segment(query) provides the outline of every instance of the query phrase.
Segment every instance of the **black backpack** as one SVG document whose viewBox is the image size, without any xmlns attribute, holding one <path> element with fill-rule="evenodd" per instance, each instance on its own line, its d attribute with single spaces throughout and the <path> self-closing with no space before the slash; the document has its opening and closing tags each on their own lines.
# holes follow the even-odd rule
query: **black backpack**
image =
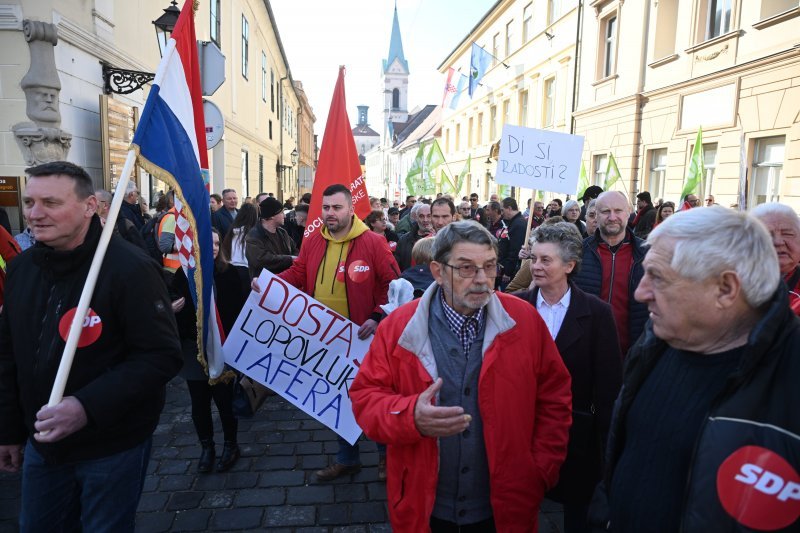
<svg viewBox="0 0 800 533">
<path fill-rule="evenodd" d="M 162 219 L 166 213 L 162 213 L 158 215 L 151 217 L 140 230 L 141 235 L 144 241 L 148 254 L 161 265 L 163 261 L 164 254 L 160 251 L 158 241 L 158 228 Z"/>
</svg>

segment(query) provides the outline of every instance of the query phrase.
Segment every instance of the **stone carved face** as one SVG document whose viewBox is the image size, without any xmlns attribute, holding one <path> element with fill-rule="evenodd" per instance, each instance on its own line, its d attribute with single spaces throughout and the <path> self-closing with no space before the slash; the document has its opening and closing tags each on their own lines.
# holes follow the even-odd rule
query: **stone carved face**
<svg viewBox="0 0 800 533">
<path fill-rule="evenodd" d="M 60 124 L 60 115 L 58 107 L 59 90 L 54 88 L 41 86 L 36 86 L 25 89 L 26 99 L 27 102 L 26 113 L 30 119 L 40 125 L 48 125 L 56 127 Z"/>
</svg>

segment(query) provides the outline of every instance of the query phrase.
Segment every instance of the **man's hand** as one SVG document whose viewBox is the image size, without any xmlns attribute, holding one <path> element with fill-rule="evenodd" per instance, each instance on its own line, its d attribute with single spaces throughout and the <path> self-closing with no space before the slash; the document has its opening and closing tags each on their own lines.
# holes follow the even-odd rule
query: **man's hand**
<svg viewBox="0 0 800 533">
<path fill-rule="evenodd" d="M 417 429 L 423 436 L 436 437 L 445 437 L 458 434 L 468 428 L 472 416 L 464 414 L 464 410 L 461 406 L 441 407 L 432 405 L 432 399 L 441 388 L 443 383 L 442 379 L 438 378 L 431 386 L 420 394 L 417 400 L 414 411 L 414 419 Z"/>
<path fill-rule="evenodd" d="M 262 291 L 258 282 L 258 278 L 252 278 L 250 286 L 252 291 L 259 293 Z"/>
<path fill-rule="evenodd" d="M 36 415 L 37 420 L 34 425 L 37 432 L 33 435 L 38 442 L 49 443 L 56 442 L 76 432 L 88 424 L 88 419 L 85 411 L 79 400 L 74 397 L 70 396 L 64 398 L 54 407 L 43 406 Z"/>
<path fill-rule="evenodd" d="M 359 329 L 357 333 L 359 339 L 363 340 L 367 338 L 374 333 L 377 327 L 377 322 L 372 319 L 368 319 Z"/>
<path fill-rule="evenodd" d="M 181 297 L 171 302 L 173 313 L 178 313 L 184 308 L 185 304 L 185 297 Z"/>
<path fill-rule="evenodd" d="M 8 472 L 18 472 L 22 462 L 22 450 L 23 446 L 20 444 L 14 444 L 10 445 L 0 445 L 0 470 Z"/>
<path fill-rule="evenodd" d="M 530 257 L 530 250 L 528 246 L 524 246 L 520 248 L 520 250 L 518 254 L 518 258 L 522 260 L 527 259 Z"/>
</svg>

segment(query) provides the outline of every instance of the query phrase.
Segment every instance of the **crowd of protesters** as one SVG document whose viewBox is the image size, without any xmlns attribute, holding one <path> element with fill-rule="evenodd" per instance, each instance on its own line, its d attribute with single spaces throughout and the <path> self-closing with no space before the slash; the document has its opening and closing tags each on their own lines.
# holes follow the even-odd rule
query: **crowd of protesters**
<svg viewBox="0 0 800 533">
<path fill-rule="evenodd" d="M 467 196 L 406 197 L 404 202 L 369 197 L 370 212 L 360 220 L 347 187 L 334 185 L 321 192 L 322 227 L 303 239 L 311 196 L 281 201 L 269 192 L 241 201 L 233 188 L 210 196 L 216 300 L 223 329 L 229 331 L 264 268 L 358 325 L 358 338 L 373 340 L 349 392 L 357 422 L 379 449 L 378 478 L 386 482 L 390 518 L 395 531 L 536 531 L 539 505 L 544 497 L 564 504 L 564 532 L 741 531 L 798 527 L 798 515 L 782 511 L 800 500 L 798 483 L 800 359 L 800 218 L 788 205 L 765 203 L 746 213 L 718 206 L 711 195 L 702 209 L 695 194 L 674 202 L 590 187 L 577 199 L 530 200 L 524 211 L 514 198 Z M 131 531 L 166 382 L 177 375 L 186 380 L 200 450 L 196 472 L 227 471 L 239 460 L 237 419 L 233 411 L 234 372 L 209 381 L 206 356 L 199 348 L 191 284 L 181 268 L 175 234 L 178 216 L 172 191 L 158 197 L 152 214 L 144 207 L 135 183 L 127 187 L 106 259 L 87 321 L 103 327 L 83 334 L 63 401 L 47 407 L 70 310 L 74 310 L 112 200 L 109 191 L 94 190 L 84 169 L 62 161 L 31 168 L 23 201 L 27 228 L 16 237 L 0 230 L 0 470 L 24 472 L 20 529 L 34 532 L 53 525 L 94 530 Z M 314 475 L 320 484 L 354 474 L 362 468 L 359 447 L 340 439 L 338 453 Z M 221 449 L 214 442 L 212 403 L 216 405 L 224 439 Z M 763 515 L 765 494 L 777 497 L 773 515 Z"/>
</svg>

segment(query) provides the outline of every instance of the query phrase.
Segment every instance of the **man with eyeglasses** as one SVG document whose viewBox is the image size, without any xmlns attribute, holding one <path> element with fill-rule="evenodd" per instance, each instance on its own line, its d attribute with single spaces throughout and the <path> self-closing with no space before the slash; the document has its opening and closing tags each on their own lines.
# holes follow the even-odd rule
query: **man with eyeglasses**
<svg viewBox="0 0 800 533">
<path fill-rule="evenodd" d="M 461 220 L 469 220 L 472 218 L 470 205 L 468 201 L 462 201 L 459 205 L 458 212 L 461 217 Z"/>
<path fill-rule="evenodd" d="M 565 456 L 571 417 L 570 378 L 544 322 L 529 304 L 492 290 L 499 265 L 496 241 L 486 229 L 473 221 L 457 221 L 446 226 L 435 236 L 430 267 L 435 280 L 422 297 L 392 312 L 381 324 L 349 392 L 357 422 L 369 437 L 388 444 L 387 486 L 390 520 L 395 531 L 536 531 L 539 505 L 546 491 L 554 485 Z"/>
<path fill-rule="evenodd" d="M 487 222 L 485 216 L 483 208 L 479 206 L 479 197 L 477 193 L 471 193 L 469 203 L 470 201 L 470 206 L 471 214 L 470 218 L 476 221 L 485 226 Z"/>
<path fill-rule="evenodd" d="M 713 195 L 709 194 L 706 198 L 705 201 L 706 207 L 710 207 L 714 205 L 717 205 L 715 201 L 715 199 Z"/>
</svg>

